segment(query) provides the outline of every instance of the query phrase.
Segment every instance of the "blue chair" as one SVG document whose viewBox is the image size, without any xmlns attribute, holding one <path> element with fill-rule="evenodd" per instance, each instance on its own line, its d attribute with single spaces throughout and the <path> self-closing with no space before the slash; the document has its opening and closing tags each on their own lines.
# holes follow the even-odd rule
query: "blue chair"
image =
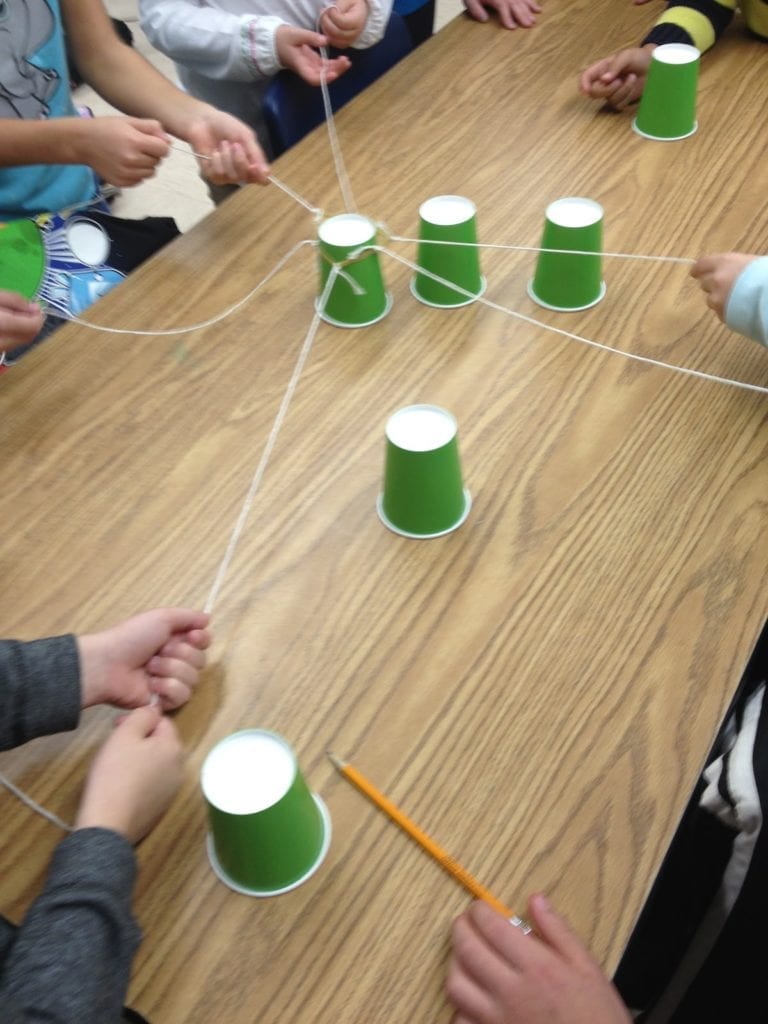
<svg viewBox="0 0 768 1024">
<path fill-rule="evenodd" d="M 298 75 L 283 69 L 273 80 L 268 88 L 263 101 L 263 111 L 275 157 L 279 156 L 325 119 L 321 88 L 307 85 Z M 393 10 L 384 36 L 377 44 L 365 50 L 329 51 L 333 56 L 344 51 L 350 58 L 352 66 L 328 87 L 332 109 L 336 111 L 410 52 L 412 45 L 410 34 L 402 17 Z"/>
</svg>

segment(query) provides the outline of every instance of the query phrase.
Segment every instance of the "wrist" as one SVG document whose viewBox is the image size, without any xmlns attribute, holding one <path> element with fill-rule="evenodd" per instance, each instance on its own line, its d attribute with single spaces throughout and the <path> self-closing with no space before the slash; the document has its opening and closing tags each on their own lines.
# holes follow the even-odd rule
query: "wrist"
<svg viewBox="0 0 768 1024">
<path fill-rule="evenodd" d="M 106 682 L 107 674 L 105 653 L 100 638 L 100 634 L 82 635 L 76 638 L 80 667 L 81 707 L 83 709 L 96 705 L 109 702 L 109 695 L 106 689 Z"/>
<path fill-rule="evenodd" d="M 210 119 L 216 112 L 216 108 L 205 102 L 185 95 L 186 102 L 177 106 L 170 115 L 161 119 L 164 128 L 171 134 L 189 143 L 190 137 L 197 125 Z"/>
</svg>

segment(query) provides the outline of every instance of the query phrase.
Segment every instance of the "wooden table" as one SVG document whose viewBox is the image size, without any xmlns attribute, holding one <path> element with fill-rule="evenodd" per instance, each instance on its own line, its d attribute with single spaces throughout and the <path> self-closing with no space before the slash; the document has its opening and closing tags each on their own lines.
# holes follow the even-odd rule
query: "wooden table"
<svg viewBox="0 0 768 1024">
<path fill-rule="evenodd" d="M 697 380 L 586 347 L 478 304 L 454 311 L 429 310 L 410 296 L 406 267 L 381 259 L 395 307 L 379 325 L 355 332 L 321 326 L 216 606 L 214 665 L 178 723 L 189 748 L 188 780 L 172 810 L 141 849 L 137 911 L 145 932 L 130 1001 L 158 1024 L 379 1024 L 448 1021 L 443 991 L 450 921 L 468 903 L 465 893 L 333 771 L 327 748 L 350 758 L 501 898 L 521 910 L 530 890 L 544 888 L 607 967 L 615 965 L 767 612 L 766 396 Z M 317 285 L 314 253 L 306 247 L 249 302 L 216 326 L 181 336 L 115 335 L 70 326 L 4 378 L 0 389 L 3 459 L 0 621 L 7 636 L 93 629 L 157 603 L 204 603 L 309 328 Z M 418 203 L 441 192 L 465 194 L 478 204 L 481 241 L 537 245 L 547 202 L 572 193 L 604 204 L 606 250 L 686 256 L 728 249 L 765 252 L 763 112 L 768 91 L 764 47 L 733 32 L 703 64 L 697 135 L 676 145 L 647 142 L 576 93 L 577 73 L 592 60 L 640 37 L 653 12 L 613 0 L 548 0 L 538 28 L 513 33 L 459 19 L 339 115 L 339 134 L 359 208 L 401 235 L 416 233 Z M 313 880 L 286 897 L 258 901 L 231 893 L 211 874 L 204 849 L 205 815 L 197 780 L 203 757 L 218 739 L 246 725 L 274 728 L 294 745 L 306 776 L 330 807 L 335 835 L 327 861 Z M 488 299 L 599 341 L 680 365 L 767 385 L 768 353 L 719 325 L 681 265 L 606 259 L 607 298 L 585 314 L 545 314 L 524 293 L 535 263 L 531 253 L 484 251 Z M 156 258 L 90 312 L 93 322 L 137 329 L 169 329 L 213 317 L 248 293 L 298 240 L 315 237 L 311 216 L 277 189 L 248 188 Z M 383 426 L 390 412 L 415 400 L 442 404 L 456 414 L 472 514 L 458 533 L 426 543 L 401 539 L 383 528 L 374 511 L 383 465 Z M 0 767 L 45 805 L 71 818 L 87 761 L 111 720 L 104 710 L 89 714 L 78 736 L 39 741 L 2 759 Z M 3 908 L 19 915 L 37 890 L 58 833 L 6 795 L 0 862 Z M 276 174 L 330 214 L 343 210 L 325 136 L 320 129 L 277 163 Z M 410 258 L 415 246 L 391 243 Z"/>
</svg>

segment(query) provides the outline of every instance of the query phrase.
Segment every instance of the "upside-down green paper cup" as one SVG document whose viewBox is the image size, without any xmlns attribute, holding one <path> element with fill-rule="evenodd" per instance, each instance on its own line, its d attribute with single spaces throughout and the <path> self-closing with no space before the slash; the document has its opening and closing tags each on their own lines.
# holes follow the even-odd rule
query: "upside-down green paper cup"
<svg viewBox="0 0 768 1024">
<path fill-rule="evenodd" d="M 209 753 L 202 767 L 201 785 L 207 803 L 209 820 L 208 853 L 212 868 L 222 882 L 239 893 L 255 896 L 278 895 L 297 887 L 311 876 L 322 863 L 330 844 L 331 826 L 328 812 L 320 798 L 310 792 L 300 771 L 293 751 L 283 738 L 267 730 L 249 729 L 234 734 L 220 741 Z"/>
<path fill-rule="evenodd" d="M 376 244 L 376 228 L 372 221 L 359 214 L 347 213 L 328 218 L 318 228 L 319 250 L 320 291 L 316 305 L 323 320 L 339 327 L 363 327 L 377 322 L 389 312 L 392 302 L 391 297 L 385 290 L 378 253 L 370 250 L 357 255 L 357 250 Z M 333 264 L 339 264 L 341 270 L 332 286 L 322 309 L 321 302 Z"/>
<path fill-rule="evenodd" d="M 477 242 L 476 207 L 472 201 L 462 196 L 442 195 L 427 199 L 419 208 L 420 234 L 417 263 L 421 269 L 411 280 L 411 290 L 415 297 L 425 304 L 445 308 L 460 307 L 471 303 L 484 292 L 486 283 L 480 272 Z M 428 275 L 431 274 L 461 287 L 461 292 Z"/>
<path fill-rule="evenodd" d="M 463 488 L 457 441 L 457 424 L 453 416 L 442 408 L 431 405 L 412 405 L 392 414 L 386 425 L 386 451 L 383 490 L 377 502 L 377 511 L 385 526 L 403 536 L 422 539 L 444 535 L 458 528 L 468 516 L 471 506 L 470 493 Z"/>
<path fill-rule="evenodd" d="M 700 53 L 696 47 L 688 44 L 672 43 L 658 46 L 654 49 L 638 111 L 632 126 L 638 134 L 653 140 L 672 141 L 686 138 L 697 130 L 696 113 L 697 88 Z"/>
<path fill-rule="evenodd" d="M 546 210 L 541 247 L 533 280 L 528 285 L 528 294 L 539 306 L 558 311 L 576 311 L 590 308 L 603 298 L 606 288 L 602 278 L 601 264 L 603 209 L 595 200 L 579 197 L 565 197 L 550 203 Z"/>
</svg>

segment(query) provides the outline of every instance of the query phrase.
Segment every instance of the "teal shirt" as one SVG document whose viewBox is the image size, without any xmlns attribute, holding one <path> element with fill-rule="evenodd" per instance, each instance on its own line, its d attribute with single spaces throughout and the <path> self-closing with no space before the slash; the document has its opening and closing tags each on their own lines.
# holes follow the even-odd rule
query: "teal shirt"
<svg viewBox="0 0 768 1024">
<path fill-rule="evenodd" d="M 14 0 L 14 3 L 0 3 L 0 118 L 32 120 L 77 116 L 71 96 L 59 0 Z M 0 168 L 0 222 L 84 204 L 94 197 L 96 190 L 94 173 L 88 166 L 43 164 Z"/>
<path fill-rule="evenodd" d="M 725 321 L 732 329 L 768 347 L 768 256 L 764 256 L 750 262 L 737 278 L 727 302 L 725 310 Z"/>
</svg>

